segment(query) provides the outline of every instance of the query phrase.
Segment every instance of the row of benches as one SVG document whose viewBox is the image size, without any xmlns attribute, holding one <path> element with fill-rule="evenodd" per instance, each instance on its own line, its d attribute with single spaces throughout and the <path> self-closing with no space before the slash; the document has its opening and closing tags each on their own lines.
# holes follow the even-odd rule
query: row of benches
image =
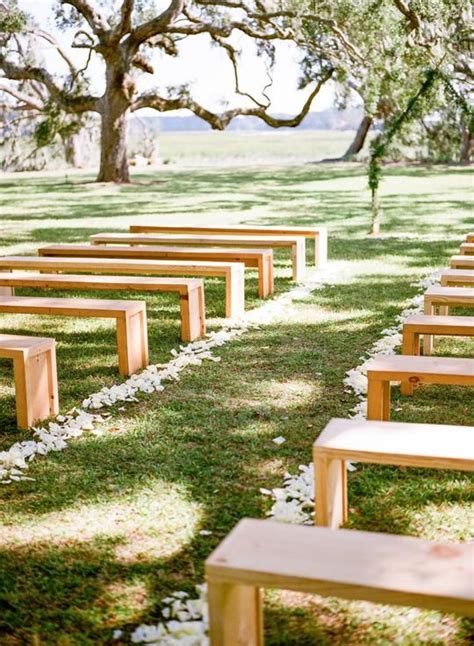
<svg viewBox="0 0 474 646">
<path fill-rule="evenodd" d="M 291 249 L 294 280 L 301 281 L 305 270 L 305 238 L 313 240 L 315 265 L 322 266 L 327 258 L 327 237 L 325 228 L 272 227 L 205 228 L 206 238 L 194 235 L 196 228 L 177 227 L 177 236 L 173 235 L 173 227 L 153 227 L 151 232 L 134 231 L 138 227 L 131 227 L 130 234 L 103 234 L 91 236 L 90 245 L 51 245 L 38 250 L 39 257 L 12 256 L 0 258 L 0 312 L 6 313 L 116 318 L 119 373 L 125 377 L 148 365 L 147 321 L 145 302 L 95 299 L 30 297 L 14 297 L 14 288 L 24 288 L 154 292 L 172 292 L 178 294 L 180 304 L 181 340 L 188 342 L 202 337 L 206 331 L 204 287 L 202 277 L 224 277 L 226 289 L 226 317 L 237 318 L 243 316 L 245 305 L 245 268 L 258 269 L 258 296 L 265 298 L 273 293 L 273 248 Z M 35 373 L 32 366 L 47 365 L 49 373 L 55 365 L 55 344 L 18 336 L 18 345 L 13 335 L 1 335 L 0 357 L 14 358 L 9 353 L 15 353 L 14 366 L 18 427 L 26 427 L 56 412 L 58 404 L 56 375 L 38 383 L 33 395 L 31 389 L 22 386 L 18 365 L 26 375 Z M 126 244 L 110 245 L 118 240 Z M 181 276 L 194 276 L 200 278 L 185 278 Z"/>
<path fill-rule="evenodd" d="M 313 444 L 315 491 L 315 527 L 304 527 L 251 519 L 243 519 L 206 560 L 210 622 L 210 637 L 212 646 L 261 646 L 263 642 L 263 615 L 262 588 L 276 588 L 336 597 L 426 608 L 474 617 L 474 544 L 441 544 L 414 538 L 338 529 L 348 518 L 346 461 L 400 466 L 474 471 L 474 427 L 389 422 L 391 381 L 400 381 L 402 394 L 411 394 L 415 385 L 422 383 L 450 383 L 474 385 L 474 360 L 420 356 L 420 335 L 424 338 L 424 355 L 431 354 L 433 335 L 473 336 L 474 318 L 464 316 L 447 316 L 449 307 L 474 306 L 474 289 L 448 286 L 474 284 L 474 273 L 452 269 L 442 274 L 441 287 L 431 286 L 424 295 L 424 314 L 409 316 L 403 324 L 402 356 L 386 356 L 371 360 L 367 365 L 368 388 L 367 420 L 332 419 Z"/>
</svg>

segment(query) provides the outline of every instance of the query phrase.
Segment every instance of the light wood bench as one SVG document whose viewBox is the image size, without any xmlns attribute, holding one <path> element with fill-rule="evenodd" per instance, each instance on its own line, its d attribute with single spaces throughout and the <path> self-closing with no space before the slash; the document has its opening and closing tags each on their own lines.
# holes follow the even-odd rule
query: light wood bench
<svg viewBox="0 0 474 646">
<path fill-rule="evenodd" d="M 470 307 L 474 306 L 474 288 L 464 287 L 447 287 L 434 285 L 428 288 L 424 295 L 424 313 L 427 315 L 434 315 L 438 313 L 446 316 L 449 312 L 449 307 Z M 429 334 L 424 336 L 424 350 L 426 354 L 432 353 L 432 338 Z"/>
<path fill-rule="evenodd" d="M 58 394 L 56 356 L 56 344 L 55 339 L 5 334 L 0 334 L 0 358 L 13 359 L 14 376 L 16 396 L 17 424 L 19 428 L 28 428 L 36 422 L 51 416 L 58 414 Z"/>
<path fill-rule="evenodd" d="M 471 232 L 466 234 L 466 242 L 474 242 L 474 232 Z"/>
<path fill-rule="evenodd" d="M 420 335 L 424 336 L 424 356 L 431 354 L 434 335 L 449 336 L 474 336 L 474 317 L 466 316 L 433 316 L 421 314 L 422 315 L 413 315 L 404 320 L 403 328 L 402 355 L 420 355 Z"/>
<path fill-rule="evenodd" d="M 474 242 L 465 242 L 461 244 L 460 249 L 460 254 L 463 255 L 474 255 Z"/>
<path fill-rule="evenodd" d="M 352 461 L 407 467 L 447 469 L 474 471 L 474 427 L 463 426 L 340 419 L 332 419 L 319 436 L 313 446 L 313 451 L 315 478 L 315 517 L 317 525 L 328 526 L 335 529 L 347 520 L 348 513 L 347 494 L 347 476 L 346 461 Z"/>
<path fill-rule="evenodd" d="M 170 292 L 178 294 L 180 301 L 181 337 L 183 341 L 193 341 L 203 336 L 206 330 L 203 281 L 200 279 L 169 278 L 126 276 L 80 275 L 46 274 L 34 274 L 30 272 L 5 273 L 0 273 L 0 287 L 19 287 L 79 290 L 103 290 L 107 291 Z"/>
<path fill-rule="evenodd" d="M 453 269 L 474 269 L 474 257 L 467 255 L 453 255 L 450 260 L 450 267 Z"/>
<path fill-rule="evenodd" d="M 310 527 L 265 520 L 242 519 L 206 560 L 211 646 L 263 646 L 263 588 L 290 590 L 346 599 L 424 608 L 466 616 L 474 614 L 472 575 L 472 561 L 474 557 L 474 544 L 441 544 L 417 538 L 351 530 L 333 530 L 323 527 Z"/>
<path fill-rule="evenodd" d="M 441 274 L 440 278 L 440 282 L 441 286 L 470 286 L 474 287 L 474 265 L 472 270 L 466 269 L 465 270 L 459 269 L 450 269 L 444 270 Z"/>
<path fill-rule="evenodd" d="M 401 382 L 400 389 L 402 394 L 411 396 L 414 386 L 424 383 L 474 386 L 474 359 L 458 358 L 407 356 L 384 356 L 368 361 L 367 366 L 367 377 L 368 381 L 367 396 L 367 419 L 388 421 L 390 417 L 390 382 Z"/>
<path fill-rule="evenodd" d="M 323 227 L 285 226 L 264 226 L 236 225 L 218 226 L 182 225 L 161 225 L 139 224 L 128 227 L 131 233 L 163 233 L 219 235 L 233 234 L 257 236 L 286 236 L 297 235 L 302 236 L 313 241 L 314 247 L 314 263 L 316 267 L 322 267 L 327 261 L 327 229 Z"/>
<path fill-rule="evenodd" d="M 90 236 L 90 243 L 96 245 L 119 244 L 142 245 L 169 245 L 190 247 L 195 246 L 233 247 L 246 248 L 265 248 L 272 249 L 287 248 L 291 250 L 292 270 L 292 276 L 295 283 L 303 280 L 305 273 L 305 238 L 300 236 L 266 236 L 254 237 L 239 235 L 218 235 L 213 236 L 157 234 L 151 234 L 103 233 Z"/>
<path fill-rule="evenodd" d="M 244 265 L 240 263 L 176 261 L 172 262 L 161 260 L 130 260 L 107 258 L 93 260 L 86 258 L 56 258 L 12 256 L 0 257 L 0 270 L 10 269 L 33 270 L 47 272 L 64 272 L 125 273 L 130 275 L 141 274 L 152 274 L 202 276 L 216 276 L 225 278 L 226 288 L 226 307 L 225 312 L 227 317 L 236 318 L 240 317 L 244 314 L 245 300 Z"/>
<path fill-rule="evenodd" d="M 189 262 L 196 263 L 221 262 L 242 263 L 247 268 L 258 270 L 258 291 L 260 298 L 265 298 L 273 294 L 273 253 L 271 249 L 231 249 L 157 246 L 106 246 L 72 245 L 63 244 L 46 246 L 39 249 L 38 254 L 43 257 L 69 257 L 102 258 L 143 259 L 169 261 Z"/>
<path fill-rule="evenodd" d="M 122 376 L 128 376 L 148 366 L 148 343 L 146 310 L 145 303 L 141 301 L 86 299 L 78 298 L 54 298 L 32 297 L 0 296 L 0 312 L 14 314 L 29 314 L 63 316 L 112 318 L 116 319 L 116 331 L 119 371 Z"/>
</svg>

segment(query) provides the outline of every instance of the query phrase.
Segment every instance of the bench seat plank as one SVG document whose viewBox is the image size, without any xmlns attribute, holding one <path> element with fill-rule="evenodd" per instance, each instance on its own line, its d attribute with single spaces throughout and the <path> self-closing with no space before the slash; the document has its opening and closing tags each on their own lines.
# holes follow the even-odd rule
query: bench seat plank
<svg viewBox="0 0 474 646">
<path fill-rule="evenodd" d="M 190 224 L 182 225 L 175 225 L 151 224 L 144 223 L 129 226 L 130 233 L 174 233 L 215 235 L 236 234 L 259 236 L 277 236 L 300 235 L 314 241 L 314 262 L 316 267 L 321 267 L 327 262 L 327 231 L 326 227 L 283 226 L 263 226 L 231 224 L 225 226 L 221 225 L 216 225 L 210 226 Z"/>
<path fill-rule="evenodd" d="M 36 422 L 57 414 L 59 410 L 56 358 L 56 345 L 55 340 L 50 338 L 5 334 L 0 334 L 0 357 L 13 360 L 16 401 L 17 424 L 19 428 L 25 429 L 30 427 Z"/>
<path fill-rule="evenodd" d="M 106 273 L 153 274 L 200 276 L 213 276 L 224 277 L 226 281 L 226 316 L 233 318 L 241 317 L 244 313 L 245 298 L 244 267 L 243 263 L 205 262 L 179 261 L 169 262 L 162 260 L 146 260 L 103 258 L 99 259 L 79 258 L 61 258 L 10 256 L 0 258 L 0 270 L 11 269 L 66 272 L 72 271 Z"/>
<path fill-rule="evenodd" d="M 474 242 L 474 232 L 470 232 L 466 234 L 466 242 Z"/>
<path fill-rule="evenodd" d="M 0 273 L 0 287 L 25 287 L 49 289 L 71 289 L 100 290 L 109 291 L 118 290 L 127 292 L 131 291 L 150 292 L 171 292 L 178 293 L 180 298 L 181 332 L 182 341 L 193 341 L 205 334 L 205 312 L 203 283 L 201 279 L 194 279 L 140 276 L 73 275 L 57 274 L 35 274 L 30 272 Z"/>
<path fill-rule="evenodd" d="M 474 257 L 467 255 L 453 255 L 450 260 L 450 267 L 454 269 L 474 269 Z"/>
<path fill-rule="evenodd" d="M 404 320 L 403 325 L 402 355 L 420 355 L 420 335 L 424 335 L 424 356 L 431 354 L 434 336 L 474 336 L 474 317 L 470 316 L 452 316 L 436 315 L 438 316 L 419 314 L 421 315 L 413 315 Z"/>
<path fill-rule="evenodd" d="M 285 589 L 353 600 L 359 600 L 432 609 L 474 616 L 474 591 L 472 583 L 472 560 L 474 556 L 474 544 L 440 544 L 416 538 L 350 530 L 331 530 L 327 528 L 292 525 L 273 521 L 243 519 L 206 560 L 210 621 L 211 646 L 235 646 L 240 643 L 249 646 L 263 646 L 262 598 L 260 588 Z"/>
<path fill-rule="evenodd" d="M 474 265 L 472 270 L 466 269 L 449 269 L 445 270 L 441 273 L 440 280 L 441 286 L 459 286 L 463 285 L 470 286 L 474 286 Z"/>
<path fill-rule="evenodd" d="M 460 247 L 460 251 L 461 255 L 474 255 L 474 242 L 463 242 Z"/>
<path fill-rule="evenodd" d="M 402 394 L 411 395 L 415 385 L 424 383 L 474 386 L 474 359 L 444 357 L 404 356 L 385 356 L 372 359 L 367 363 L 367 419 L 374 420 L 389 420 L 390 414 L 390 382 L 402 382 L 400 388 Z"/>
<path fill-rule="evenodd" d="M 28 314 L 60 316 L 116 318 L 116 325 L 117 347 L 119 363 L 119 371 L 122 376 L 128 376 L 147 366 L 149 357 L 148 350 L 146 307 L 144 301 L 109 300 L 74 298 L 60 298 L 9 296 L 0 296 L 0 312 L 14 314 Z"/>
<path fill-rule="evenodd" d="M 137 245 L 164 245 L 187 246 L 244 247 L 267 248 L 271 249 L 280 248 L 289 248 L 291 252 L 293 281 L 299 282 L 304 278 L 305 270 L 305 238 L 301 236 L 266 236 L 254 237 L 242 235 L 219 235 L 213 236 L 154 234 L 103 233 L 91 235 L 89 239 L 92 245 L 124 244 Z"/>
<path fill-rule="evenodd" d="M 62 244 L 64 245 L 49 245 L 38 249 L 38 255 L 42 257 L 70 257 L 99 258 L 103 259 L 114 258 L 144 260 L 177 261 L 183 263 L 200 261 L 206 263 L 213 262 L 223 262 L 242 263 L 247 268 L 256 268 L 258 272 L 258 286 L 260 298 L 265 298 L 273 294 L 273 253 L 271 249 L 227 249 L 196 247 L 142 246 L 110 245 L 106 246 L 78 245 Z"/>
</svg>

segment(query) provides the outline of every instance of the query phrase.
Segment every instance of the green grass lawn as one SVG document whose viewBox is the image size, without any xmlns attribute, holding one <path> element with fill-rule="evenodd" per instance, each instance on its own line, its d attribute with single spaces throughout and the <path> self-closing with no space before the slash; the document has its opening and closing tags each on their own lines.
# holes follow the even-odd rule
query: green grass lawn
<svg viewBox="0 0 474 646">
<path fill-rule="evenodd" d="M 32 254 L 41 244 L 85 241 L 91 233 L 123 230 L 149 216 L 162 222 L 296 224 L 328 225 L 330 236 L 330 259 L 341 272 L 341 280 L 295 303 L 292 317 L 252 331 L 217 352 L 223 360 L 185 372 L 180 382 L 113 413 L 103 437 L 84 436 L 64 452 L 34 462 L 28 474 L 36 479 L 0 488 L 0 645 L 109 644 L 114 630 L 160 621 L 161 599 L 177 589 L 191 591 L 203 580 L 203 560 L 242 516 L 263 517 L 271 504 L 258 490 L 280 486 L 283 474 L 311 461 L 311 443 L 332 416 L 346 416 L 357 400 L 344 391 L 343 378 L 417 291 L 411 283 L 434 268 L 446 266 L 465 232 L 473 228 L 471 170 L 458 168 L 393 167 L 387 169 L 382 191 L 384 238 L 368 239 L 369 197 L 364 169 L 356 164 L 165 169 L 135 175 L 136 183 L 126 186 L 95 185 L 87 173 L 5 175 L 0 181 L 2 209 L 1 254 Z M 467 645 L 474 638 L 473 623 L 441 614 L 284 593 L 271 593 L 266 607 L 268 645 Z M 349 476 L 350 527 L 446 540 L 472 540 L 473 479 L 462 473 L 361 466 Z M 104 320 L 1 315 L 1 332 L 55 336 L 57 343 L 61 413 L 78 404 L 90 393 L 117 382 L 113 324 Z M 394 395 L 393 419 L 474 425 L 474 397 L 469 389 L 423 387 L 410 399 Z M 147 296 L 151 363 L 164 362 L 179 344 L 178 303 L 172 296 Z M 30 435 L 16 430 L 11 363 L 0 362 L 0 450 Z M 218 279 L 205 281 L 209 329 L 219 329 L 223 317 L 224 285 Z M 276 254 L 276 294 L 291 288 L 289 256 Z M 440 340 L 437 353 L 474 357 L 472 341 Z M 247 279 L 247 307 L 258 307 L 256 274 Z M 271 440 L 280 434 L 288 440 L 279 447 Z M 118 293 L 100 292 L 99 297 L 122 298 Z"/>
</svg>

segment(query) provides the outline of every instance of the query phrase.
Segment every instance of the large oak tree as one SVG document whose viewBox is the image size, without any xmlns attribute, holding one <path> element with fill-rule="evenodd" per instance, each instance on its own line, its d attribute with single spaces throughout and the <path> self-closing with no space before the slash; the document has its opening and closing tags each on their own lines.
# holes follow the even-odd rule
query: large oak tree
<svg viewBox="0 0 474 646">
<path fill-rule="evenodd" d="M 0 43 L 0 70 L 13 86 L 27 82 L 43 88 L 49 102 L 67 113 L 79 115 L 90 112 L 97 113 L 101 121 L 101 157 L 98 181 L 129 182 L 127 158 L 127 119 L 130 114 L 143 108 L 151 108 L 161 112 L 186 108 L 218 130 L 222 130 L 238 115 L 250 115 L 261 119 L 272 127 L 297 126 L 309 112 L 313 99 L 342 62 L 361 57 L 333 18 L 317 12 L 298 10 L 298 3 L 268 0 L 168 0 L 168 5 L 157 16 L 153 3 L 146 0 L 121 0 L 117 3 L 86 0 L 57 0 L 57 24 L 76 29 L 70 47 L 87 51 L 90 57 L 99 56 L 104 64 L 104 91 L 99 97 L 89 90 L 84 70 L 79 74 L 71 72 L 62 79 L 43 66 L 30 64 L 15 53 L 15 49 Z M 159 77 L 153 65 L 153 52 L 159 50 L 165 58 L 179 55 L 179 40 L 206 35 L 212 44 L 223 49 L 229 59 L 229 73 L 233 76 L 236 94 L 244 98 L 245 103 L 217 113 L 198 103 L 186 85 L 163 92 L 155 91 L 137 92 L 137 72 Z M 313 71 L 313 86 L 300 112 L 292 119 L 281 119 L 269 114 L 270 103 L 263 87 L 261 99 L 242 91 L 239 76 L 239 54 L 234 37 L 237 32 L 257 44 L 259 55 L 266 57 L 269 75 L 275 58 L 274 44 L 278 41 L 291 41 L 306 51 L 311 51 L 316 62 Z M 305 38 L 302 25 L 313 24 L 310 39 Z"/>
</svg>

